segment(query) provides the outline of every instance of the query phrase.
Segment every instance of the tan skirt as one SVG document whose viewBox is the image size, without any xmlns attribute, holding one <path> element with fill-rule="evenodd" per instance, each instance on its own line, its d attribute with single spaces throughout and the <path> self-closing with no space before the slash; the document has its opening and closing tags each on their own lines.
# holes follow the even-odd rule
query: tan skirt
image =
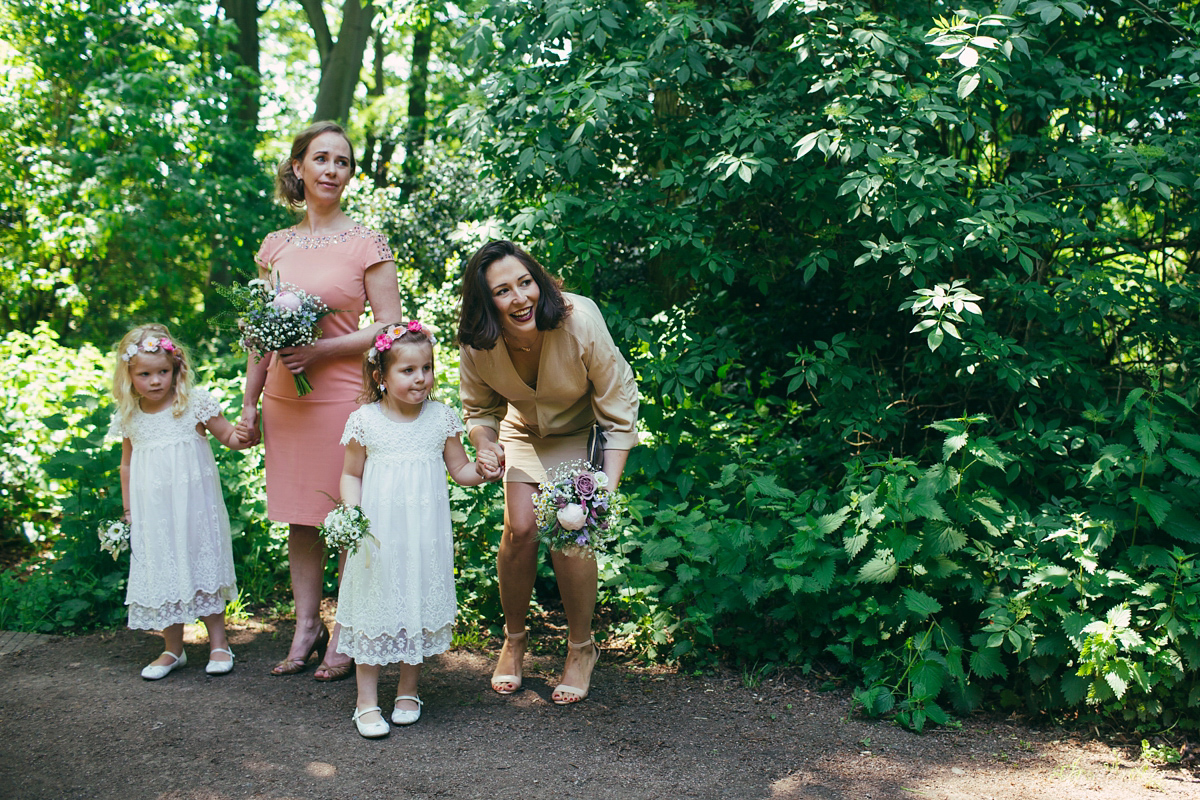
<svg viewBox="0 0 1200 800">
<path fill-rule="evenodd" d="M 540 437 L 514 424 L 506 417 L 500 423 L 499 440 L 504 449 L 505 461 L 505 482 L 538 484 L 544 479 L 546 471 L 566 461 L 586 459 L 590 427 L 577 433 Z"/>
</svg>

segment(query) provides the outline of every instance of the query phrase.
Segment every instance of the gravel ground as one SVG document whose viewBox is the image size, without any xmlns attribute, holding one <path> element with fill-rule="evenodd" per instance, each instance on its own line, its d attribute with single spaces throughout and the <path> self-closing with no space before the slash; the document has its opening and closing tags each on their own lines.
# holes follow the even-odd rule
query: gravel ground
<svg viewBox="0 0 1200 800">
<path fill-rule="evenodd" d="M 747 688 L 737 676 L 699 677 L 647 673 L 608 651 L 602 657 L 588 701 L 563 709 L 550 702 L 562 655 L 542 637 L 544 653 L 527 659 L 525 687 L 513 697 L 500 697 L 487 689 L 491 666 L 486 654 L 457 649 L 429 662 L 421 682 L 425 711 L 420 722 L 375 742 L 360 738 L 350 719 L 356 693 L 353 680 L 323 685 L 310 672 L 286 678 L 268 676 L 269 668 L 284 652 L 292 630 L 285 621 L 276 626 L 251 623 L 230 631 L 238 665 L 229 676 L 208 677 L 203 669 L 208 650 L 189 626 L 188 666 L 155 683 L 141 680 L 139 670 L 161 651 L 161 637 L 126 630 L 55 640 L 0 656 L 0 798 L 154 800 L 446 798 L 487 800 L 704 798 L 774 800 L 821 798 L 1020 798 L 1087 799 L 1200 798 L 1200 780 L 1190 766 L 1163 768 L 1137 761 L 1138 751 L 1005 720 L 972 718 L 958 730 L 938 729 L 919 735 L 852 715 L 846 692 L 817 692 L 807 683 L 778 678 Z M 386 667 L 379 692 L 386 711 L 393 703 L 397 671 Z"/>
</svg>

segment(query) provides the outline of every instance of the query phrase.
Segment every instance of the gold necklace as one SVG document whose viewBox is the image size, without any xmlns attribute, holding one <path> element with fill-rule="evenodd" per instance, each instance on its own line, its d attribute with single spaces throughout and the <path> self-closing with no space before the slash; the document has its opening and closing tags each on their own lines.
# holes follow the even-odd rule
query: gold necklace
<svg viewBox="0 0 1200 800">
<path fill-rule="evenodd" d="M 531 352 L 536 343 L 533 345 L 525 347 L 515 345 L 509 340 L 504 335 L 504 339 L 506 343 L 506 346 L 513 350 L 516 350 L 522 352 Z"/>
</svg>

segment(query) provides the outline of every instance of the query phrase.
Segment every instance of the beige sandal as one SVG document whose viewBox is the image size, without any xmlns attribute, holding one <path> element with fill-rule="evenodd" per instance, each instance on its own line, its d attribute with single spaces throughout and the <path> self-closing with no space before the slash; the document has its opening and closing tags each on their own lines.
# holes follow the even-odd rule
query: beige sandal
<svg viewBox="0 0 1200 800">
<path fill-rule="evenodd" d="M 581 643 L 567 642 L 569 650 L 580 652 L 590 647 L 593 651 L 595 656 L 592 665 L 592 669 L 589 673 L 587 684 L 582 688 L 561 684 L 555 688 L 552 697 L 554 703 L 560 705 L 569 705 L 585 700 L 590 691 L 591 675 L 594 670 L 600 654 L 599 647 L 595 644 L 593 636 L 586 641 Z"/>
<path fill-rule="evenodd" d="M 510 695 L 520 690 L 523 678 L 521 674 L 494 674 L 491 678 L 491 688 L 500 695 Z M 505 625 L 504 632 L 506 639 L 506 644 L 528 639 L 528 629 L 516 634 L 509 634 Z M 518 662 L 518 670 L 523 671 L 522 665 L 524 654 L 522 652 L 522 662 Z M 504 685 L 511 687 L 506 689 Z"/>
</svg>

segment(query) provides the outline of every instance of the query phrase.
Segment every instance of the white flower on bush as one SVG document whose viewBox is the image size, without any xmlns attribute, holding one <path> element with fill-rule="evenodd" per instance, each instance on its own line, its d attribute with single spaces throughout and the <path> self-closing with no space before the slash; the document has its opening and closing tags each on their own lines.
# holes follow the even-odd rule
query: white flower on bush
<svg viewBox="0 0 1200 800">
<path fill-rule="evenodd" d="M 586 515 L 581 505 L 573 503 L 571 503 L 557 511 L 557 520 L 560 526 L 566 530 L 579 530 L 583 528 L 586 520 Z"/>
<path fill-rule="evenodd" d="M 593 476 L 597 488 L 602 489 L 606 489 L 609 483 L 609 479 L 606 473 L 602 471 L 598 471 L 593 474 Z"/>
</svg>

